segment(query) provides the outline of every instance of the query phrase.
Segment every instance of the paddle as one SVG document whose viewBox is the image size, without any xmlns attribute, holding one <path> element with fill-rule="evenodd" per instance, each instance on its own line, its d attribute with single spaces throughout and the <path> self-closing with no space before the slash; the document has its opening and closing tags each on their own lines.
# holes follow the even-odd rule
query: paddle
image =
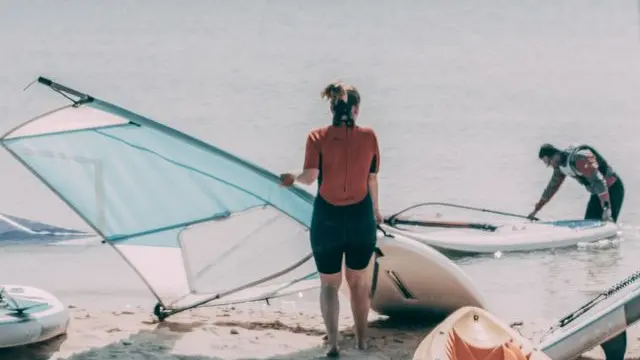
<svg viewBox="0 0 640 360">
<path fill-rule="evenodd" d="M 390 216 L 392 217 L 385 218 L 384 221 L 387 225 L 393 226 L 397 224 L 418 226 L 431 227 L 458 228 L 466 228 L 492 232 L 497 230 L 497 226 L 489 224 L 483 223 L 461 222 L 447 221 L 414 220 L 404 219 L 394 216 Z"/>
</svg>

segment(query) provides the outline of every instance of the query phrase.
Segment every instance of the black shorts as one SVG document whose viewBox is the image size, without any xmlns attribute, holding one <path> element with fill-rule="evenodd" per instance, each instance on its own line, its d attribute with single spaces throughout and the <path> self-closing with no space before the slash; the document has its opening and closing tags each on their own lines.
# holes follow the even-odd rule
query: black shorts
<svg viewBox="0 0 640 360">
<path fill-rule="evenodd" d="M 617 222 L 624 199 L 625 191 L 622 180 L 618 177 L 616 180 L 608 189 L 610 199 L 610 203 L 613 221 Z M 598 195 L 591 195 L 585 214 L 585 219 L 593 219 L 600 220 L 602 217 L 603 211 Z"/>
<path fill-rule="evenodd" d="M 315 200 L 310 232 L 311 246 L 317 269 L 321 274 L 332 274 L 339 273 L 342 268 L 342 259 L 344 253 L 346 266 L 350 269 L 361 270 L 367 267 L 375 249 L 377 236 L 377 229 L 371 197 L 367 196 L 363 201 L 352 205 L 342 206 L 336 206 L 329 203 L 318 195 Z"/>
</svg>

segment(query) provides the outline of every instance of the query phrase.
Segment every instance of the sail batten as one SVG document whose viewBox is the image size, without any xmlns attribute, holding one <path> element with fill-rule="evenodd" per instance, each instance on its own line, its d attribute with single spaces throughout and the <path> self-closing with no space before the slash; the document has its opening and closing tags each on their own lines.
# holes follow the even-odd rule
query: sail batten
<svg viewBox="0 0 640 360">
<path fill-rule="evenodd" d="M 54 110 L 24 123 L 1 138 L 2 145 L 99 233 L 136 271 L 164 306 L 179 303 L 181 307 L 197 306 L 205 299 L 225 302 L 224 296 L 234 296 L 235 302 L 263 296 L 273 296 L 304 281 L 311 285 L 307 275 L 315 272 L 307 232 L 311 220 L 313 196 L 300 188 L 282 188 L 276 175 L 214 146 L 127 110 L 87 95 L 92 100 Z"/>
</svg>

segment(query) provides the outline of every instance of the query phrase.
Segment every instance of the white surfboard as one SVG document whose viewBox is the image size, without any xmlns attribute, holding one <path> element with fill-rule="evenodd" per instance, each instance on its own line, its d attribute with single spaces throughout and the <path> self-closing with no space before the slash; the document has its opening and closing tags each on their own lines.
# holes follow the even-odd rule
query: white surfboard
<svg viewBox="0 0 640 360">
<path fill-rule="evenodd" d="M 547 355 L 555 360 L 567 360 L 572 359 L 588 351 L 621 333 L 640 319 L 640 271 L 639 271 L 603 292 L 571 313 L 565 316 L 550 328 L 540 339 L 540 347 Z"/>
<path fill-rule="evenodd" d="M 464 306 L 486 307 L 485 301 L 467 274 L 449 259 L 434 249 L 421 243 L 402 236 L 388 234 L 379 236 L 377 245 L 378 251 L 373 257 L 367 269 L 371 283 L 371 292 L 372 296 L 371 309 L 380 314 L 391 317 L 398 316 L 407 316 L 444 317 Z M 344 295 L 349 296 L 349 288 L 344 280 L 341 290 Z"/>
<path fill-rule="evenodd" d="M 377 252 L 372 257 L 367 270 L 372 299 L 371 309 L 379 314 L 391 317 L 420 316 L 431 319 L 443 318 L 463 306 L 487 307 L 485 301 L 468 275 L 448 258 L 433 248 L 408 238 L 378 231 Z M 207 306 L 220 306 L 253 301 L 264 301 L 288 296 L 321 287 L 318 275 L 292 283 L 272 283 L 250 287 L 217 300 L 207 302 Z M 347 282 L 345 278 L 339 291 L 348 298 L 350 294 Z"/>
<path fill-rule="evenodd" d="M 495 230 L 466 229 L 442 229 L 425 231 L 418 226 L 395 225 L 395 226 L 384 225 L 384 229 L 392 233 L 406 236 L 431 246 L 441 251 L 446 251 L 468 253 L 486 253 L 541 250 L 546 249 L 575 246 L 581 243 L 590 243 L 600 241 L 609 241 L 619 236 L 621 231 L 616 223 L 594 220 L 567 220 L 563 221 L 543 222 L 524 221 L 501 224 L 495 224 Z"/>
<path fill-rule="evenodd" d="M 413 360 L 548 360 L 552 359 L 539 350 L 527 339 L 487 311 L 474 307 L 463 307 L 451 314 L 426 336 L 414 353 Z"/>
</svg>

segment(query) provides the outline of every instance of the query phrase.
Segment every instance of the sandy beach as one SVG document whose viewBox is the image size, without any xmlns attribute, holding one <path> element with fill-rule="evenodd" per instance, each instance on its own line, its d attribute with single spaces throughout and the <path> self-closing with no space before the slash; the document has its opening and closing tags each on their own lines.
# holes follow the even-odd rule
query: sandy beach
<svg viewBox="0 0 640 360">
<path fill-rule="evenodd" d="M 91 310 L 70 304 L 71 322 L 67 334 L 46 342 L 10 349 L 0 350 L 0 359 L 25 360 L 48 360 L 61 359 L 76 360 L 131 359 L 195 360 L 216 359 L 318 359 L 324 357 L 324 333 L 322 319 L 319 313 L 296 311 L 256 304 L 245 304 L 237 306 L 196 309 L 172 316 L 161 323 L 155 321 L 149 310 L 141 307 L 129 307 L 111 310 Z M 350 325 L 352 321 L 350 314 L 343 311 L 341 318 L 341 359 L 411 359 L 418 345 L 435 325 L 426 323 L 399 323 L 371 313 L 369 349 L 364 353 L 353 349 L 354 338 Z M 637 330 L 632 329 L 629 339 L 630 346 L 627 356 L 628 360 L 640 358 L 640 348 Z M 598 348 L 584 355 L 583 359 L 603 359 L 602 351 Z M 527 336 L 527 323 L 520 331 Z"/>
</svg>

